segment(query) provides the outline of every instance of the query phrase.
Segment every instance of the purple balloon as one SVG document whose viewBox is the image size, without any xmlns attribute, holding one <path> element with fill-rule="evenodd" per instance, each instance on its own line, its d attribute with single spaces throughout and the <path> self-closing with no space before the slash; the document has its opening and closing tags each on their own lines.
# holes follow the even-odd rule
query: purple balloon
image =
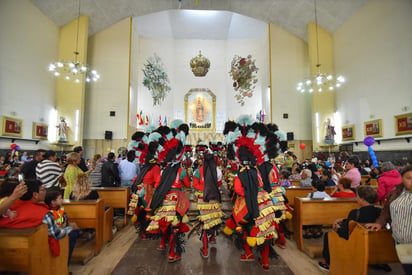
<svg viewBox="0 0 412 275">
<path fill-rule="evenodd" d="M 20 149 L 19 145 L 16 145 L 14 149 L 16 151 L 20 151 Z"/>
<path fill-rule="evenodd" d="M 369 147 L 370 146 L 372 146 L 373 145 L 375 141 L 373 137 L 369 137 L 369 136 L 364 139 L 364 144 Z"/>
</svg>

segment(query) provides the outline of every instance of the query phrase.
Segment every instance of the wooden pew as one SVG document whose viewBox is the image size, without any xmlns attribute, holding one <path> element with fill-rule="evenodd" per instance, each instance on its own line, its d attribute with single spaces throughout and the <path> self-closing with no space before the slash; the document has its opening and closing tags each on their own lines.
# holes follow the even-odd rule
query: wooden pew
<svg viewBox="0 0 412 275">
<path fill-rule="evenodd" d="M 18 229 L 0 228 L 0 271 L 24 272 L 28 272 L 28 274 L 36 275 L 41 274 L 45 275 L 64 274 L 68 274 L 68 266 L 69 244 L 68 235 L 59 241 L 60 247 L 60 255 L 57 257 L 53 257 L 48 243 L 48 228 L 46 224 L 39 225 L 41 226 L 30 228 Z"/>
<path fill-rule="evenodd" d="M 299 249 L 303 251 L 304 250 L 303 235 L 303 225 L 332 225 L 337 218 L 346 218 L 351 210 L 359 207 L 356 198 L 339 198 L 321 199 L 299 198 L 295 197 L 294 202 L 293 224 L 294 232 L 293 236 Z"/>
<path fill-rule="evenodd" d="M 112 239 L 112 234 L 109 233 L 108 228 L 110 228 L 110 233 L 112 229 L 113 219 L 113 210 L 108 209 L 107 208 L 105 212 L 104 203 L 102 199 L 96 200 L 89 200 L 77 201 L 63 200 L 63 206 L 68 217 L 71 222 L 75 222 L 80 228 L 91 228 L 95 229 L 95 243 L 94 252 L 96 256 L 100 251 L 105 242 Z"/>
<path fill-rule="evenodd" d="M 340 238 L 336 232 L 332 231 L 328 233 L 330 256 L 331 261 L 330 268 L 330 274 L 336 275 L 351 274 L 367 275 L 368 268 L 368 264 L 382 264 L 386 263 L 399 262 L 394 245 L 391 231 L 385 230 L 373 231 L 369 231 L 362 225 L 352 220 L 349 225 L 349 239 Z"/>
<path fill-rule="evenodd" d="M 124 223 L 126 226 L 127 222 L 127 213 L 130 197 L 130 187 L 125 188 L 123 187 L 94 187 L 96 188 L 92 188 L 97 191 L 99 195 L 99 198 L 103 199 L 105 203 L 106 206 L 109 206 L 113 208 L 124 208 L 125 210 Z"/>
<path fill-rule="evenodd" d="M 293 187 L 294 186 L 300 186 L 300 181 L 298 180 L 290 180 L 290 181 Z"/>
<path fill-rule="evenodd" d="M 303 197 L 303 198 L 307 197 L 309 193 L 313 192 L 313 189 L 310 187 L 305 187 L 294 186 L 290 187 L 287 187 L 285 188 L 286 192 L 286 196 L 288 199 L 290 207 L 294 205 L 294 198 L 297 197 Z M 332 192 L 334 189 L 334 187 L 326 187 L 325 190 L 328 194 L 332 193 Z"/>
<path fill-rule="evenodd" d="M 359 184 L 363 185 L 367 182 L 366 181 L 371 177 L 368 175 L 362 175 L 361 178 L 361 183 Z"/>
</svg>

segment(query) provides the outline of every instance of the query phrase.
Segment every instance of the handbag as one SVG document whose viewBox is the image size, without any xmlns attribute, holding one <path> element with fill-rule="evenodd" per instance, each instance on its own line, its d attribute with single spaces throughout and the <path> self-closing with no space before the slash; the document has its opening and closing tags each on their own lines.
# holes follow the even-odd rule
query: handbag
<svg viewBox="0 0 412 275">
<path fill-rule="evenodd" d="M 397 255 L 399 259 L 400 263 L 405 264 L 412 264 L 412 243 L 408 243 L 406 244 L 396 244 L 395 247 Z"/>
</svg>

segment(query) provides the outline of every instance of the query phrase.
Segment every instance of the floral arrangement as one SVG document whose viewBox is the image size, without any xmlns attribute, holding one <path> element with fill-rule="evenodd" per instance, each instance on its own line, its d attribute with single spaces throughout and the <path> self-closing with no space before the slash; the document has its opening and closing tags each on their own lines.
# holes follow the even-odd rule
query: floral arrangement
<svg viewBox="0 0 412 275">
<path fill-rule="evenodd" d="M 148 58 L 143 70 L 142 70 L 144 74 L 143 85 L 148 88 L 150 92 L 154 102 L 153 103 L 154 106 L 161 103 L 165 99 L 166 95 L 172 88 L 168 85 L 169 81 L 167 73 L 165 71 L 163 63 L 160 58 L 155 53 L 153 56 Z"/>
<path fill-rule="evenodd" d="M 257 84 L 257 75 L 258 69 L 255 64 L 255 60 L 252 60 L 252 56 L 248 55 L 246 58 L 236 55 L 235 55 L 231 63 L 231 69 L 229 73 L 233 80 L 233 89 L 237 92 L 235 96 L 237 102 L 243 106 L 245 101 L 245 97 L 252 97 L 255 87 L 256 82 Z"/>
</svg>

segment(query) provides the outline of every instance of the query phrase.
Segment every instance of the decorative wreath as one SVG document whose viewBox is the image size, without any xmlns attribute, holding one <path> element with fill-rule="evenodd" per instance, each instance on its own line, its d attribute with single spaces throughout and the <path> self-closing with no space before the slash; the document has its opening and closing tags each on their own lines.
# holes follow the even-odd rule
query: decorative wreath
<svg viewBox="0 0 412 275">
<path fill-rule="evenodd" d="M 257 75 L 258 69 L 255 64 L 255 61 L 250 54 L 246 58 L 236 55 L 235 55 L 231 63 L 231 69 L 229 73 L 232 78 L 233 82 L 233 87 L 236 92 L 235 97 L 238 103 L 239 103 L 243 106 L 245 102 L 245 97 L 252 97 L 254 90 L 256 86 L 254 85 L 258 82 Z"/>
<path fill-rule="evenodd" d="M 155 53 L 153 56 L 148 58 L 143 70 L 144 75 L 143 84 L 146 88 L 148 88 L 150 92 L 153 99 L 153 104 L 154 106 L 161 103 L 165 99 L 166 95 L 171 89 L 169 85 L 169 81 L 167 73 L 165 72 L 164 65 L 160 58 Z"/>
</svg>

